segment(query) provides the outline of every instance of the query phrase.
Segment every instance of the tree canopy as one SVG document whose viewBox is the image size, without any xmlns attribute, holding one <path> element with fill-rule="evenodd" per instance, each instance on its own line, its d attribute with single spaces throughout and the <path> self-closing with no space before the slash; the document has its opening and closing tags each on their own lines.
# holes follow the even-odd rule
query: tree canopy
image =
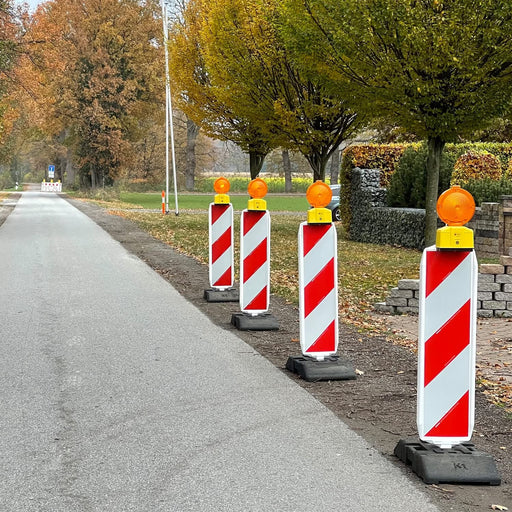
<svg viewBox="0 0 512 512">
<path fill-rule="evenodd" d="M 314 69 L 335 89 L 337 84 L 352 83 L 356 108 L 374 116 L 384 116 L 428 141 L 429 155 L 427 166 L 427 217 L 426 242 L 432 244 L 435 237 L 437 188 L 440 156 L 446 142 L 467 135 L 510 107 L 512 59 L 512 4 L 507 1 L 481 0 L 356 0 L 285 0 L 283 8 L 288 21 L 283 31 L 291 49 L 305 68 Z"/>
</svg>

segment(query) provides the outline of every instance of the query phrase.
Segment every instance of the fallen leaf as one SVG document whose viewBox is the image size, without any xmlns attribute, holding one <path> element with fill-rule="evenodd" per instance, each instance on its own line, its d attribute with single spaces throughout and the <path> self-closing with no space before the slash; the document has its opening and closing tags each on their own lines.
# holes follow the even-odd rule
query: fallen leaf
<svg viewBox="0 0 512 512">
<path fill-rule="evenodd" d="M 504 511 L 508 511 L 509 510 L 506 506 L 500 505 L 498 505 L 492 504 L 491 507 L 492 510 Z"/>
<path fill-rule="evenodd" d="M 358 369 L 355 369 L 356 376 L 357 375 L 364 375 L 364 372 Z"/>
<path fill-rule="evenodd" d="M 398 371 L 397 374 L 403 374 L 406 372 L 404 371 Z"/>
<path fill-rule="evenodd" d="M 297 338 L 293 338 L 292 337 L 291 342 L 298 342 L 301 341 Z"/>
</svg>

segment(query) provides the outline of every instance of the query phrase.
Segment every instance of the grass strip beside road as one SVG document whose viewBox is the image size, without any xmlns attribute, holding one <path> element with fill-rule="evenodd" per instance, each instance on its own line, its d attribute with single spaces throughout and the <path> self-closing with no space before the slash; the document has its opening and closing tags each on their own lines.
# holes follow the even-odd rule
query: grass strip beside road
<svg viewBox="0 0 512 512">
<path fill-rule="evenodd" d="M 304 195 L 300 194 L 291 195 L 275 194 L 269 194 L 264 198 L 267 202 L 267 206 L 270 211 L 278 211 L 301 212 L 307 210 L 308 204 Z M 161 210 L 162 200 L 161 193 L 145 193 L 121 192 L 120 198 L 123 203 L 130 203 L 146 209 L 156 209 Z M 208 205 L 213 202 L 215 193 L 210 194 L 180 194 L 178 200 L 178 211 L 189 210 L 208 210 Z M 249 198 L 248 194 L 231 194 L 230 199 L 234 209 L 238 211 L 245 209 Z M 170 193 L 168 204 L 170 210 L 175 211 L 174 195 Z"/>
<path fill-rule="evenodd" d="M 379 325 L 370 314 L 373 304 L 384 300 L 390 290 L 401 278 L 417 278 L 421 253 L 415 250 L 353 242 L 346 239 L 341 225 L 337 223 L 338 239 L 338 253 L 339 307 L 341 320 L 366 332 L 382 332 L 384 325 Z M 182 213 L 178 216 L 172 214 L 165 216 L 157 213 L 120 210 L 112 209 L 111 213 L 130 219 L 154 237 L 167 243 L 179 251 L 191 256 L 204 263 L 208 264 L 208 223 L 207 214 Z M 271 291 L 293 304 L 298 304 L 298 274 L 297 233 L 300 222 L 305 221 L 305 211 L 301 214 L 278 215 L 272 216 L 271 229 Z M 239 238 L 235 235 L 235 267 L 238 268 L 239 252 Z M 239 233 L 240 215 L 235 215 L 235 233 Z"/>
</svg>

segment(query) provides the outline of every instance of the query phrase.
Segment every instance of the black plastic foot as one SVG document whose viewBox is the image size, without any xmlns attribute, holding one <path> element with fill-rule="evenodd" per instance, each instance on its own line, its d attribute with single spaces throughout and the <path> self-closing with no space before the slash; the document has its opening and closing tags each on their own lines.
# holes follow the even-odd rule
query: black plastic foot
<svg viewBox="0 0 512 512">
<path fill-rule="evenodd" d="M 204 290 L 204 299 L 208 302 L 239 302 L 239 291 L 234 288 L 229 288 L 224 290 L 214 289 L 208 289 Z"/>
<path fill-rule="evenodd" d="M 278 330 L 279 328 L 279 324 L 277 319 L 269 313 L 264 313 L 253 316 L 240 312 L 232 315 L 231 322 L 238 330 L 248 330 L 259 331 Z"/>
<path fill-rule="evenodd" d="M 305 356 L 290 356 L 287 361 L 286 368 L 290 371 L 297 374 L 303 379 L 309 382 L 331 380 L 351 380 L 356 379 L 356 374 L 351 362 L 336 355 L 326 357 L 323 361 L 319 361 L 313 358 Z"/>
<path fill-rule="evenodd" d="M 478 451 L 472 443 L 464 443 L 454 446 L 450 449 L 443 449 L 435 445 L 417 440 L 400 440 L 393 453 L 405 463 L 411 466 L 413 471 L 427 484 L 451 483 L 468 484 L 478 484 L 501 485 L 501 479 L 494 460 L 489 454 Z"/>
</svg>

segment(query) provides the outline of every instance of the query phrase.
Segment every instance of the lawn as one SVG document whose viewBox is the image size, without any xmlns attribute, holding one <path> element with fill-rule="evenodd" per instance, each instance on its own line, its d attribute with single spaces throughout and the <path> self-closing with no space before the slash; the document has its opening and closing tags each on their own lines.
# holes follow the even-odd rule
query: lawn
<svg viewBox="0 0 512 512">
<path fill-rule="evenodd" d="M 341 320 L 367 331 L 377 330 L 381 327 L 368 315 L 374 303 L 384 300 L 391 287 L 395 286 L 400 278 L 418 278 L 421 252 L 414 250 L 353 242 L 346 239 L 341 224 L 338 224 L 339 304 Z M 130 219 L 157 238 L 206 264 L 208 260 L 208 222 L 206 213 L 181 213 L 177 216 L 173 214 L 164 216 L 158 213 L 117 210 L 112 210 L 113 213 Z M 273 214 L 271 222 L 271 291 L 293 304 L 298 304 L 297 235 L 299 223 L 305 220 L 305 214 L 292 214 L 286 215 Z M 235 239 L 235 267 L 238 268 L 238 254 L 239 242 L 236 234 Z M 239 215 L 235 215 L 235 233 L 239 233 Z"/>
<path fill-rule="evenodd" d="M 295 212 L 306 211 L 309 206 L 304 194 L 293 195 L 269 194 L 265 198 L 267 201 L 267 206 L 270 211 L 290 211 Z M 161 193 L 145 193 L 121 192 L 120 198 L 122 202 L 141 206 L 146 209 L 161 209 L 162 202 Z M 214 199 L 214 193 L 210 194 L 194 194 L 180 193 L 178 196 L 178 211 L 191 210 L 207 210 L 209 205 Z M 246 208 L 249 197 L 247 194 L 233 194 L 229 196 L 235 210 L 239 211 Z M 174 195 L 170 191 L 169 202 L 169 209 L 175 211 Z"/>
</svg>

